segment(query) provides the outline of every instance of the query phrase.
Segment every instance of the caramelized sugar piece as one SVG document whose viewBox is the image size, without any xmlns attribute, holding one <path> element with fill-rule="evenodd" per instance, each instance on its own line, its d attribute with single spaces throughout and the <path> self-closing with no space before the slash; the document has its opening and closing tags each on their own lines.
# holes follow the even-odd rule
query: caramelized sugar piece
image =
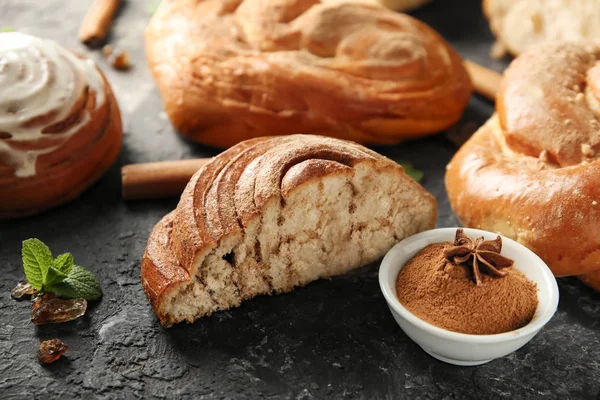
<svg viewBox="0 0 600 400">
<path fill-rule="evenodd" d="M 68 350 L 68 346 L 59 339 L 52 339 L 41 342 L 38 354 L 38 359 L 43 363 L 51 363 L 57 360 Z"/>
<path fill-rule="evenodd" d="M 84 299 L 71 299 L 67 300 L 57 298 L 54 294 L 48 293 L 44 293 L 35 297 L 32 306 L 32 322 L 37 325 L 67 322 L 81 317 L 85 312 L 87 308 L 87 301 Z"/>
<path fill-rule="evenodd" d="M 24 280 L 18 284 L 11 292 L 11 297 L 16 300 L 21 300 L 37 293 L 37 292 L 30 284 L 27 280 Z"/>
</svg>

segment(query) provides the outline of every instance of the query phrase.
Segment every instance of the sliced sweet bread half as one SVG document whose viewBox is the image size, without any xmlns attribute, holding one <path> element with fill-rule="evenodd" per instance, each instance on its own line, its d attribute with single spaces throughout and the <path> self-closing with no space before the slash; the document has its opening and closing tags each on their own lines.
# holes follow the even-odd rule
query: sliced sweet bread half
<svg viewBox="0 0 600 400">
<path fill-rule="evenodd" d="M 239 306 L 242 301 L 259 295 L 286 292 L 320 278 L 341 274 L 379 259 L 398 241 L 412 234 L 434 227 L 437 211 L 436 200 L 407 175 L 397 163 L 355 143 L 312 135 L 292 135 L 280 137 L 253 139 L 239 144 L 222 153 L 195 174 L 187 186 L 176 209 L 161 220 L 151 234 L 143 259 L 141 276 L 144 289 L 162 324 L 168 326 L 181 321 L 189 322 L 217 311 Z"/>
</svg>

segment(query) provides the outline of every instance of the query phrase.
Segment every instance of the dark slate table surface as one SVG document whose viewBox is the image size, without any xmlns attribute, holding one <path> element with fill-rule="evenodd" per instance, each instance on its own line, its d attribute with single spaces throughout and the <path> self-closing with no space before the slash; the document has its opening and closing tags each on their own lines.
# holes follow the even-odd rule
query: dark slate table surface
<svg viewBox="0 0 600 400">
<path fill-rule="evenodd" d="M 174 133 L 162 109 L 160 98 L 145 64 L 142 33 L 157 1 L 129 0 L 118 15 L 110 41 L 130 51 L 135 67 L 127 74 L 111 70 L 98 52 L 87 52 L 77 41 L 78 26 L 91 0 L 0 0 L 0 26 L 53 39 L 91 55 L 109 76 L 124 115 L 125 142 L 118 162 L 101 181 L 72 203 L 34 218 L 0 223 L 0 398 L 286 398 L 301 399 L 324 398 L 579 398 L 600 399 L 600 297 L 572 278 L 559 280 L 561 300 L 556 316 L 528 345 L 513 354 L 478 367 L 454 367 L 429 357 L 401 331 L 390 315 L 377 283 L 378 265 L 371 265 L 348 275 L 314 283 L 285 295 L 256 298 L 231 311 L 217 313 L 192 325 L 183 324 L 167 330 L 160 327 L 142 291 L 139 278 L 140 259 L 152 226 L 176 205 L 177 199 L 126 203 L 120 201 L 120 164 L 216 155 L 216 150 L 185 142 Z M 30 321 L 30 302 L 14 302 L 8 292 L 23 277 L 20 259 L 21 240 L 38 236 L 57 254 L 70 250 L 78 263 L 95 271 L 104 288 L 104 299 L 91 306 L 84 318 L 65 324 L 36 327 Z M 439 0 L 413 13 L 440 31 L 462 55 L 501 71 L 508 61 L 491 61 L 487 55 L 493 39 L 481 14 L 480 0 Z M 397 160 L 411 161 L 425 172 L 424 186 L 436 196 L 440 207 L 438 227 L 458 225 L 448 205 L 443 183 L 444 167 L 456 149 L 444 133 L 424 140 L 376 150 Z M 68 356 L 51 365 L 42 367 L 35 358 L 39 340 L 57 337 L 69 344 Z M 493 104 L 474 96 L 459 126 L 480 125 L 493 112 Z"/>
</svg>

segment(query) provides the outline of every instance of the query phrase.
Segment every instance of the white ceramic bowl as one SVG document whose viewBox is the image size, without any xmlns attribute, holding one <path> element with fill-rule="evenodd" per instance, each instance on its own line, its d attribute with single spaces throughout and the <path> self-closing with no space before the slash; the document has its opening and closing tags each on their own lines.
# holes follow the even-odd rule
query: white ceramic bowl
<svg viewBox="0 0 600 400">
<path fill-rule="evenodd" d="M 397 299 L 395 284 L 399 272 L 414 255 L 428 245 L 436 242 L 453 241 L 457 228 L 442 228 L 423 232 L 407 238 L 394 246 L 386 255 L 382 261 L 379 273 L 379 281 L 381 289 L 393 316 L 403 331 L 424 350 L 432 356 L 447 363 L 464 366 L 479 365 L 514 352 L 531 340 L 552 317 L 556 310 L 559 298 L 558 286 L 552 272 L 540 258 L 524 246 L 510 239 L 503 237 L 502 254 L 515 260 L 515 268 L 522 272 L 526 277 L 537 284 L 539 304 L 532 321 L 527 325 L 519 329 L 505 333 L 489 335 L 475 335 L 454 332 L 440 328 L 422 320 L 407 310 Z M 475 229 L 463 228 L 466 234 L 474 238 L 484 236 L 486 240 L 495 239 L 497 234 Z"/>
</svg>

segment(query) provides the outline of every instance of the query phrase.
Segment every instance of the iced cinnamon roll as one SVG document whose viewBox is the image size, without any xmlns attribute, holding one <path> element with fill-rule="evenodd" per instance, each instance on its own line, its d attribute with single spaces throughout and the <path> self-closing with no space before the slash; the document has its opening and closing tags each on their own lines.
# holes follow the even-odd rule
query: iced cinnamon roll
<svg viewBox="0 0 600 400">
<path fill-rule="evenodd" d="M 66 202 L 76 197 L 100 177 L 115 160 L 119 152 L 122 136 L 122 127 L 119 109 L 108 82 L 102 73 L 91 60 L 66 49 L 54 42 L 19 33 L 0 33 L 0 218 L 9 218 L 33 214 Z"/>
</svg>

